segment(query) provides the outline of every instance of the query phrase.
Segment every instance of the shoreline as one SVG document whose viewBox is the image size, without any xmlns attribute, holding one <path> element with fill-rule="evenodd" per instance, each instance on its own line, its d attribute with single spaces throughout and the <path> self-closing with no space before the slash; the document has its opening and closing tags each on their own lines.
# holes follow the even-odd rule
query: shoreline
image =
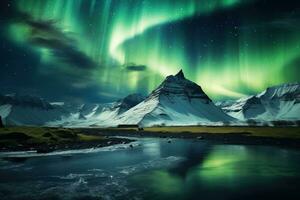
<svg viewBox="0 0 300 200">
<path fill-rule="evenodd" d="M 142 130 L 135 129 L 113 128 L 70 128 L 36 127 L 7 127 L 0 129 L 0 152 L 23 151 L 30 151 L 34 150 L 38 153 L 47 153 L 55 151 L 59 151 L 79 149 L 96 148 L 106 147 L 117 144 L 128 144 L 136 140 L 125 138 L 119 138 L 115 136 L 134 137 L 146 137 L 165 138 L 169 140 L 176 138 L 202 140 L 219 144 L 246 145 L 276 146 L 300 149 L 300 127 L 291 128 L 249 127 L 174 127 L 160 127 L 146 128 Z M 284 133 L 284 134 L 278 136 L 273 132 Z M 272 133 L 269 137 L 268 132 Z M 290 137 L 284 137 L 285 135 Z"/>
<path fill-rule="evenodd" d="M 216 143 L 223 144 L 233 144 L 255 145 L 279 146 L 293 148 L 300 148 L 300 131 L 300 127 L 295 127 L 297 130 L 297 137 L 283 137 L 259 136 L 252 133 L 243 131 L 239 132 L 234 132 L 230 133 L 224 132 L 225 133 L 219 132 L 215 133 L 209 132 L 192 132 L 186 131 L 180 132 L 149 130 L 126 129 L 114 128 L 107 129 L 91 128 L 80 128 L 88 134 L 99 134 L 105 136 L 114 136 L 137 137 L 150 137 L 171 139 L 173 138 L 190 139 L 205 140 Z M 279 128 L 284 130 L 286 129 L 281 127 Z M 276 127 L 271 129 L 277 129 Z M 263 128 L 262 126 L 258 128 Z"/>
<path fill-rule="evenodd" d="M 32 145 L 12 146 L 1 147 L 0 152 L 5 152 L 32 151 L 36 151 L 36 153 L 48 153 L 56 151 L 76 150 L 94 148 L 99 148 L 106 147 L 119 144 L 128 144 L 135 141 L 135 140 L 123 138 L 108 138 L 104 141 L 92 142 L 76 142 L 72 143 L 72 142 L 68 143 L 64 143 L 49 145 L 42 144 Z"/>
<path fill-rule="evenodd" d="M 47 153 L 55 151 L 74 150 L 79 149 L 98 148 L 105 147 L 118 144 L 127 144 L 132 142 L 136 140 L 125 138 L 119 138 L 106 136 L 99 134 L 88 134 L 84 131 L 77 129 L 60 128 L 38 127 L 8 127 L 0 129 L 0 152 L 25 151 L 35 151 L 38 153 Z"/>
</svg>

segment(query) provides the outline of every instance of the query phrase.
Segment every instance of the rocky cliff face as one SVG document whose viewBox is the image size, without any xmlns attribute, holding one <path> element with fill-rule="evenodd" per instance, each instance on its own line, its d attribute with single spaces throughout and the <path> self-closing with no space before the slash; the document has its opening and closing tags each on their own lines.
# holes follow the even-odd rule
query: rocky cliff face
<svg viewBox="0 0 300 200">
<path fill-rule="evenodd" d="M 3 128 L 4 126 L 2 121 L 2 117 L 0 115 L 0 128 Z"/>
<path fill-rule="evenodd" d="M 182 70 L 180 70 L 177 74 L 173 76 L 173 75 L 169 76 L 163 81 L 159 87 L 152 92 L 149 96 L 149 98 L 154 98 L 158 96 L 161 97 L 171 97 L 171 98 L 175 96 L 180 97 L 189 101 L 193 99 L 197 99 L 202 100 L 205 102 L 211 102 L 210 98 L 205 94 L 200 86 L 193 82 L 185 78 L 185 77 Z"/>
<path fill-rule="evenodd" d="M 46 101 L 41 98 L 27 95 L 0 95 L 0 105 L 8 104 L 11 105 L 16 106 L 29 107 L 43 109 L 54 109 L 54 108 L 50 103 Z"/>
<path fill-rule="evenodd" d="M 277 120 L 300 120 L 300 83 L 289 83 L 291 84 L 286 84 L 270 87 L 265 90 L 259 94 L 255 95 L 245 98 L 234 101 L 226 102 L 220 104 L 220 107 L 228 114 L 241 120 L 253 119 L 258 120 L 268 121 Z"/>
<path fill-rule="evenodd" d="M 70 113 L 59 106 L 55 106 L 44 100 L 38 97 L 31 96 L 27 95 L 28 96 L 10 95 L 0 95 L 0 114 L 2 117 L 3 123 L 9 125 L 45 125 L 48 121 L 60 120 L 64 116 L 68 116 Z"/>
<path fill-rule="evenodd" d="M 135 106 L 139 103 L 143 101 L 146 98 L 143 95 L 139 94 L 131 94 L 113 104 L 112 109 L 118 109 L 118 114 L 124 113 L 126 111 Z"/>
</svg>

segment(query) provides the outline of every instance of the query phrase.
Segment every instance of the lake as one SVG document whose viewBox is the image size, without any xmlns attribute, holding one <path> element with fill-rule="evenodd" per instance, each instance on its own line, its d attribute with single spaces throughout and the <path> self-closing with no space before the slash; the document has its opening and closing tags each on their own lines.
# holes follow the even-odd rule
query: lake
<svg viewBox="0 0 300 200">
<path fill-rule="evenodd" d="M 205 140 L 188 139 L 138 138 L 132 148 L 127 144 L 95 149 L 60 152 L 54 152 L 47 154 L 36 154 L 32 152 L 1 153 L 0 157 L 14 157 L 14 159 L 0 159 L 0 199 L 118 199 L 122 200 L 127 199 L 300 199 L 300 150 L 280 147 L 248 145 L 224 145 Z"/>
</svg>

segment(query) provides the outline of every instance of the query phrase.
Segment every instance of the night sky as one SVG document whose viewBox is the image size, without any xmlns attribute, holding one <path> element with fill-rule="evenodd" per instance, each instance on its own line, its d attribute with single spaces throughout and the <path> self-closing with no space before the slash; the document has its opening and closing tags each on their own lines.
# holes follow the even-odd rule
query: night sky
<svg viewBox="0 0 300 200">
<path fill-rule="evenodd" d="M 300 81 L 300 1 L 295 0 L 154 0 L 7 0 L 1 0 L 0 21 L 0 94 L 12 93 L 38 95 L 52 101 L 108 102 L 135 92 L 147 94 L 157 87 L 164 77 L 183 69 L 186 77 L 202 86 L 203 90 L 214 100 L 232 99 L 260 92 L 269 86 L 290 82 Z"/>
</svg>

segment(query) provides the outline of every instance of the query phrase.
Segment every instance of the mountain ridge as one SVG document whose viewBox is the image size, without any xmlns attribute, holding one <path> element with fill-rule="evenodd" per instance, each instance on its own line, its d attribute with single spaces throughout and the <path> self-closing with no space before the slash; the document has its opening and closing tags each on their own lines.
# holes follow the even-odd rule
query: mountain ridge
<svg viewBox="0 0 300 200">
<path fill-rule="evenodd" d="M 200 86 L 193 82 L 185 78 L 184 74 L 181 69 L 176 75 L 167 76 L 165 80 L 155 89 L 150 93 L 146 99 L 135 107 L 125 112 L 117 121 L 127 124 L 140 124 L 144 126 L 165 124 L 172 125 L 182 125 L 187 123 L 191 125 L 196 125 L 201 123 L 205 123 L 227 121 L 235 120 L 232 117 L 228 116 L 220 109 L 215 106 L 212 101 L 204 92 Z"/>
<path fill-rule="evenodd" d="M 288 83 L 274 86 L 266 88 L 263 92 L 236 100 L 237 101 L 230 101 L 219 103 L 219 107 L 220 107 L 228 114 L 241 120 L 246 120 L 250 119 L 266 121 L 279 120 L 300 120 L 300 84 L 296 82 L 294 83 Z"/>
<path fill-rule="evenodd" d="M 27 125 L 50 126 L 87 127 L 93 126 L 106 127 L 114 127 L 120 124 L 138 124 L 142 126 L 187 125 L 209 125 L 238 124 L 248 120 L 264 121 L 285 120 L 300 120 L 300 83 L 288 83 L 267 88 L 263 92 L 236 100 L 220 102 L 216 106 L 212 100 L 207 96 L 200 86 L 186 78 L 182 70 L 177 73 L 178 74 L 167 76 L 164 81 L 146 97 L 140 94 L 131 94 L 114 102 L 100 104 L 77 104 L 61 102 L 49 102 L 42 98 L 26 95 L 0 95 L 0 114 L 5 125 Z"/>
</svg>

